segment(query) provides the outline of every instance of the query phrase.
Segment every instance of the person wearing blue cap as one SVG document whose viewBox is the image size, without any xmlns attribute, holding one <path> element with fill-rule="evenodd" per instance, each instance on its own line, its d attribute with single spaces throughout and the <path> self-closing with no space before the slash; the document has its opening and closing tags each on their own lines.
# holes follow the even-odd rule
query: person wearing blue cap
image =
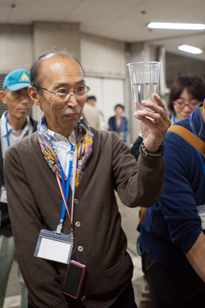
<svg viewBox="0 0 205 308">
<path fill-rule="evenodd" d="M 0 308 L 2 308 L 4 301 L 10 270 L 15 257 L 15 252 L 11 226 L 7 206 L 7 199 L 6 188 L 4 183 L 3 168 L 3 160 L 7 148 L 15 143 L 19 140 L 35 131 L 37 127 L 37 122 L 32 119 L 29 115 L 31 111 L 33 103 L 28 94 L 28 88 L 30 85 L 30 72 L 24 69 L 17 69 L 10 72 L 5 78 L 3 84 L 3 88 L 0 92 L 0 98 L 3 104 L 7 105 L 8 110 L 3 113 L 0 120 L 0 190 L 0 257 Z M 26 308 L 28 304 L 27 301 L 27 290 L 22 279 L 19 280 L 22 291 L 21 308 Z M 21 276 L 19 270 L 19 279 Z"/>
</svg>

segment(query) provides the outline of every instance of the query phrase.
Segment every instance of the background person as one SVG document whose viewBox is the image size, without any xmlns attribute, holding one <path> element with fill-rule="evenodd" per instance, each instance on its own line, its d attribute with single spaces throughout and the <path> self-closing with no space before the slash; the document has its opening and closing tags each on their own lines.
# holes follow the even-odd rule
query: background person
<svg viewBox="0 0 205 308">
<path fill-rule="evenodd" d="M 5 174 L 9 200 L 8 200 L 18 259 L 24 279 L 29 291 L 29 301 L 30 307 L 90 307 L 115 308 L 136 307 L 131 281 L 133 269 L 131 259 L 126 250 L 127 246 L 126 238 L 121 226 L 121 220 L 115 196 L 115 189 L 124 204 L 131 207 L 144 204 L 148 206 L 151 201 L 158 199 L 162 190 L 165 167 L 162 155 L 162 140 L 170 124 L 164 105 L 158 95 L 153 96 L 157 104 L 150 102 L 144 103 L 155 112 L 140 111 L 135 114 L 136 118 L 141 120 L 141 125 L 144 135 L 144 145 L 137 165 L 135 160 L 129 153 L 129 148 L 113 133 L 91 129 L 84 121 L 80 121 L 89 88 L 86 86 L 81 65 L 70 54 L 60 51 L 52 51 L 41 55 L 33 64 L 31 70 L 31 87 L 29 87 L 29 94 L 35 104 L 42 108 L 44 115 L 38 124 L 37 132 L 16 144 L 7 151 L 5 161 Z M 67 265 L 56 261 L 38 257 L 33 257 L 40 230 L 44 229 L 57 240 L 59 235 L 55 231 L 57 227 L 65 234 L 70 234 L 73 241 L 71 259 L 86 266 L 86 274 L 80 297 L 76 300 L 61 293 L 66 273 Z M 72 174 L 68 162 L 72 163 L 73 147 L 77 161 Z M 74 215 L 65 215 L 64 206 L 67 202 Z M 20 198 L 20 192 L 24 191 L 23 198 Z M 62 195 L 66 201 L 62 203 Z M 56 255 L 51 253 L 50 258 Z M 72 280 L 72 285 L 77 282 Z"/>
<path fill-rule="evenodd" d="M 86 121 L 88 125 L 96 129 L 101 129 L 101 121 L 102 121 L 100 112 L 99 111 L 96 107 L 96 101 L 93 99 L 89 100 L 91 101 L 86 101 L 86 103 L 84 107 L 83 113 L 83 117 L 85 121 Z"/>
<path fill-rule="evenodd" d="M 96 96 L 92 95 L 87 97 L 87 101 L 86 102 L 90 105 L 97 108 L 97 101 Z"/>
<path fill-rule="evenodd" d="M 201 78 L 197 76 L 179 76 L 175 78 L 175 79 L 172 85 L 169 93 L 168 102 L 168 109 L 170 113 L 170 118 L 173 125 L 180 120 L 185 119 L 190 116 L 193 111 L 198 105 L 198 104 L 204 100 L 205 96 L 205 81 Z M 146 276 L 144 276 L 144 285 L 142 289 L 142 293 L 139 305 L 139 308 L 151 308 L 151 301 L 148 283 L 147 282 Z M 139 148 L 143 140 L 140 134 L 131 148 L 130 153 L 135 156 L 136 159 L 138 159 L 139 153 Z M 140 223 L 145 217 L 145 209 L 142 209 L 140 219 Z M 140 230 L 140 226 L 138 224 L 138 231 Z"/>
<path fill-rule="evenodd" d="M 108 121 L 109 129 L 109 131 L 115 132 L 116 134 L 120 136 L 121 139 L 125 142 L 127 142 L 127 136 L 129 132 L 128 121 L 128 119 L 124 116 L 122 115 L 125 109 L 123 105 L 119 104 L 118 104 L 114 107 L 115 115 L 115 116 L 110 117 Z"/>
<path fill-rule="evenodd" d="M 140 224 L 140 235 L 138 241 L 141 247 L 143 253 L 142 255 L 143 267 L 147 277 L 150 289 L 152 307 L 155 308 L 189 308 L 193 307 L 198 308 L 205 308 L 205 239 L 204 234 L 205 228 L 205 158 L 198 151 L 179 135 L 173 132 L 168 132 L 164 138 L 165 150 L 164 154 L 166 163 L 166 171 L 163 194 L 157 203 L 148 209 L 146 209 L 146 219 Z M 176 123 L 180 126 L 189 130 L 202 141 L 204 151 L 205 149 L 205 101 L 192 112 L 191 117 Z"/>
<path fill-rule="evenodd" d="M 3 160 L 7 149 L 18 141 L 34 132 L 37 127 L 37 123 L 29 115 L 31 111 L 33 103 L 28 94 L 28 88 L 30 85 L 30 73 L 24 69 L 17 69 L 10 72 L 5 78 L 3 85 L 3 89 L 0 93 L 0 100 L 7 106 L 8 110 L 3 113 L 0 120 L 0 134 L 1 138 L 0 147 L 0 180 L 1 192 L 0 207 L 2 210 L 2 218 L 0 230 L 0 307 L 2 308 L 3 306 L 8 280 L 12 264 L 15 259 L 15 252 L 14 243 L 11 226 L 8 213 L 7 204 L 6 191 L 3 173 Z M 27 291 L 24 283 L 19 273 L 19 278 L 21 289 L 22 289 L 21 308 L 27 308 L 28 303 L 27 300 Z M 19 191 L 22 197 L 23 191 Z"/>
<path fill-rule="evenodd" d="M 175 78 L 175 79 L 170 90 L 168 102 L 168 108 L 171 113 L 172 124 L 184 119 L 189 118 L 191 114 L 198 104 L 204 100 L 205 96 L 205 80 L 198 76 L 179 76 Z"/>
<path fill-rule="evenodd" d="M 98 110 L 100 114 L 100 129 L 104 130 L 108 130 L 108 126 L 105 120 L 105 119 L 104 115 L 102 111 L 98 109 Z M 96 96 L 92 95 L 90 96 L 88 96 L 87 99 L 87 103 L 92 106 L 96 108 L 97 108 L 97 100 Z"/>
</svg>

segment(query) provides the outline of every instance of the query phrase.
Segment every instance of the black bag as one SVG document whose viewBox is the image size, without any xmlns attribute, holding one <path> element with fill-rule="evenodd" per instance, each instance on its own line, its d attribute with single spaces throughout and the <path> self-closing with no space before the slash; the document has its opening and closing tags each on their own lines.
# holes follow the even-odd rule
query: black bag
<svg viewBox="0 0 205 308">
<path fill-rule="evenodd" d="M 7 204 L 2 202 L 0 202 L 0 235 L 8 236 L 6 237 L 12 236 L 12 231 L 11 224 L 9 216 Z"/>
</svg>

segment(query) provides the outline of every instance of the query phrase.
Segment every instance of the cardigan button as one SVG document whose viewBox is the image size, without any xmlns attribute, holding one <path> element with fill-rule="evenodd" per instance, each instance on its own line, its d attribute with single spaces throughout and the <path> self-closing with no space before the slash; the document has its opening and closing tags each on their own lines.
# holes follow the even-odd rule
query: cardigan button
<svg viewBox="0 0 205 308">
<path fill-rule="evenodd" d="M 78 251 L 81 252 L 84 250 L 83 246 L 78 246 Z"/>
<path fill-rule="evenodd" d="M 80 221 L 76 221 L 75 224 L 76 227 L 80 227 L 81 225 Z"/>
<path fill-rule="evenodd" d="M 74 198 L 74 203 L 77 204 L 78 203 L 78 199 L 76 198 Z"/>
<path fill-rule="evenodd" d="M 81 297 L 81 300 L 82 302 L 85 301 L 86 297 L 85 295 Z"/>
</svg>

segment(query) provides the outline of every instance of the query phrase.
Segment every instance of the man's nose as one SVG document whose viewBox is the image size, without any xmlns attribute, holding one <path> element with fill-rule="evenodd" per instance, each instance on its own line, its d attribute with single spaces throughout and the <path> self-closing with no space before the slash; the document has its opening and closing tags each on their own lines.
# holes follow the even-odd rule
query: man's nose
<svg viewBox="0 0 205 308">
<path fill-rule="evenodd" d="M 19 97 L 19 101 L 23 104 L 27 104 L 31 102 L 31 98 L 27 95 L 28 96 L 24 95 L 21 95 L 20 99 Z"/>
<path fill-rule="evenodd" d="M 75 94 L 72 90 L 68 95 L 66 99 L 66 102 L 68 106 L 73 107 L 73 108 L 77 106 L 78 104 Z"/>
</svg>

